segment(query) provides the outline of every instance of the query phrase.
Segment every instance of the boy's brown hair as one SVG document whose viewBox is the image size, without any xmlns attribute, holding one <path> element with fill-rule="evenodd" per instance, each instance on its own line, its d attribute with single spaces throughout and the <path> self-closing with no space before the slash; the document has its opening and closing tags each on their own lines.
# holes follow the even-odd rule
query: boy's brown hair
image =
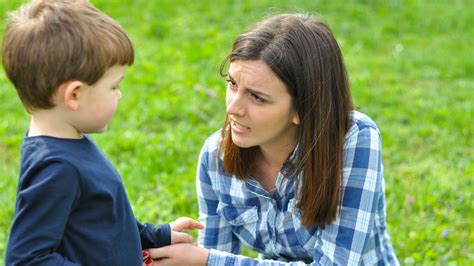
<svg viewBox="0 0 474 266">
<path fill-rule="evenodd" d="M 52 97 L 61 83 L 71 80 L 79 80 L 91 85 L 98 81 L 107 69 L 115 65 L 132 65 L 134 60 L 134 52 L 132 44 L 127 35 L 118 23 L 96 8 L 88 0 L 32 0 L 31 2 L 22 6 L 16 11 L 9 13 L 3 41 L 2 54 L 2 63 L 8 77 L 15 86 L 19 96 L 26 109 L 30 112 L 36 109 L 49 109 L 53 107 Z"/>
</svg>

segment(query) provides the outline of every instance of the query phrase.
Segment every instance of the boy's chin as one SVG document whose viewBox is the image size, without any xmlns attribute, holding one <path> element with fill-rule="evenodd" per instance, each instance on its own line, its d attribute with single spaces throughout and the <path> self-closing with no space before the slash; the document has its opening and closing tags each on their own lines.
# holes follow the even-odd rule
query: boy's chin
<svg viewBox="0 0 474 266">
<path fill-rule="evenodd" d="M 103 133 L 108 130 L 108 125 L 105 125 L 104 127 L 97 129 L 91 129 L 83 132 L 81 133 L 90 134 L 98 134 Z"/>
<path fill-rule="evenodd" d="M 105 125 L 103 128 L 93 133 L 102 133 L 106 131 L 107 131 L 108 127 L 108 125 Z"/>
</svg>

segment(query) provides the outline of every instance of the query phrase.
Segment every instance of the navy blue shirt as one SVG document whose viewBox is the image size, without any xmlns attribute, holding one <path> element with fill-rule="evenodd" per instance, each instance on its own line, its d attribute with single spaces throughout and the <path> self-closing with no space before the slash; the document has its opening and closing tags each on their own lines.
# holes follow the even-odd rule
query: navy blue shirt
<svg viewBox="0 0 474 266">
<path fill-rule="evenodd" d="M 141 250 L 145 248 L 158 247 L 170 244 L 171 238 L 169 225 L 154 226 L 150 224 L 142 224 L 137 221 L 133 213 L 119 174 L 113 166 L 90 138 L 86 136 L 82 139 L 65 139 L 43 136 L 25 137 L 21 151 L 21 168 L 15 207 L 15 215 L 8 242 L 5 261 L 8 265 L 141 265 L 142 261 Z"/>
</svg>

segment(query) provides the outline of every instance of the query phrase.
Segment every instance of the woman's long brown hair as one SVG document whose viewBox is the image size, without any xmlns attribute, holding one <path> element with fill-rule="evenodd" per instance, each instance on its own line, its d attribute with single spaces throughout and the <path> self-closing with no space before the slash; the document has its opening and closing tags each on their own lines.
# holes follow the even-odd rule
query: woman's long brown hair
<svg viewBox="0 0 474 266">
<path fill-rule="evenodd" d="M 265 20 L 237 38 L 234 43 L 231 54 L 221 64 L 221 76 L 227 63 L 239 60 L 263 60 L 286 85 L 300 119 L 298 130 L 298 150 L 293 166 L 286 175 L 295 175 L 295 193 L 297 200 L 297 207 L 301 211 L 302 223 L 307 227 L 328 225 L 337 217 L 341 196 L 341 189 L 343 161 L 343 148 L 345 136 L 351 124 L 352 103 L 347 76 L 340 49 L 329 27 L 324 23 L 309 16 L 301 14 L 281 14 Z M 224 170 L 242 180 L 246 179 L 254 173 L 256 157 L 260 156 L 258 147 L 240 148 L 233 143 L 229 128 L 229 122 L 226 118 L 222 132 L 220 151 L 224 156 Z"/>
</svg>

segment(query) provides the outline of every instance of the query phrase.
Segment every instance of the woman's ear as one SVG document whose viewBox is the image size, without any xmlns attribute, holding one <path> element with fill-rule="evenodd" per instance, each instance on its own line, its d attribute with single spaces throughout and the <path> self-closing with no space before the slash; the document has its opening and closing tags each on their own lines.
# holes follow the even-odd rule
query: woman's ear
<svg viewBox="0 0 474 266">
<path fill-rule="evenodd" d="M 79 100 L 82 87 L 83 88 L 84 84 L 79 81 L 75 80 L 73 81 L 69 81 L 64 83 L 60 85 L 59 91 L 62 92 L 63 90 L 63 96 L 64 106 L 68 109 L 72 111 L 75 111 L 79 109 Z"/>
<path fill-rule="evenodd" d="M 293 118 L 292 121 L 293 124 L 298 125 L 300 124 L 300 120 L 298 114 L 295 113 Z"/>
</svg>

